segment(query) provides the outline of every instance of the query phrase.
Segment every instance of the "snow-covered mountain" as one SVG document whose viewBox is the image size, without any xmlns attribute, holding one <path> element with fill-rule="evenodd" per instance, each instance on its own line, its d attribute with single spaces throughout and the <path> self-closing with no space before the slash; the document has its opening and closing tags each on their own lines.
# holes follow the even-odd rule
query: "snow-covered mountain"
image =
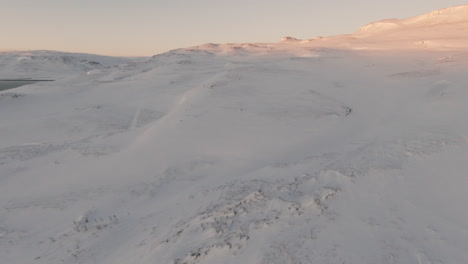
<svg viewBox="0 0 468 264">
<path fill-rule="evenodd" d="M 363 38 L 365 42 L 375 38 L 379 46 L 385 46 L 390 49 L 394 49 L 398 46 L 403 49 L 420 47 L 425 48 L 429 47 L 433 49 L 459 49 L 464 50 L 468 45 L 465 35 L 468 28 L 468 6 L 459 6 L 435 11 L 422 15 L 406 19 L 392 19 L 384 20 L 372 23 L 361 28 L 356 35 L 359 39 Z"/>
<path fill-rule="evenodd" d="M 0 78 L 35 78 L 39 77 L 58 78 L 62 78 L 65 76 L 74 76 L 85 73 L 91 70 L 103 68 L 118 64 L 122 64 L 142 59 L 143 58 L 128 58 L 112 57 L 88 54 L 71 53 L 52 51 L 6 51 L 0 53 Z"/>
<path fill-rule="evenodd" d="M 372 23 L 361 28 L 361 31 L 385 31 L 389 29 L 394 29 L 406 27 L 417 27 L 440 26 L 447 26 L 447 24 L 452 24 L 452 26 L 461 26 L 457 24 L 464 24 L 468 23 L 468 6 L 459 6 L 435 11 L 422 15 L 406 19 L 389 19 L 376 22 Z"/>
<path fill-rule="evenodd" d="M 468 180 L 468 94 L 466 72 L 468 68 L 468 35 L 465 17 L 466 5 L 438 11 L 415 18 L 377 22 L 353 34 L 304 40 L 285 38 L 277 43 L 209 44 L 176 50 L 141 61 L 106 61 L 79 55 L 47 55 L 37 64 L 31 58 L 23 60 L 16 55 L 0 55 L 0 72 L 11 74 L 18 72 L 56 77 L 56 82 L 38 83 L 0 92 L 0 258 L 2 263 L 169 263 L 173 264 L 216 263 L 468 263 L 468 211 L 466 207 Z"/>
</svg>

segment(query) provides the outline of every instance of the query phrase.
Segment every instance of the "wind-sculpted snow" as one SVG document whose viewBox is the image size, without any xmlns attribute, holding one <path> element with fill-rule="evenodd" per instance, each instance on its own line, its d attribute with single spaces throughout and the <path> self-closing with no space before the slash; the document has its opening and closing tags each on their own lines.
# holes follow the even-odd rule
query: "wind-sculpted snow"
<svg viewBox="0 0 468 264">
<path fill-rule="evenodd" d="M 409 37 L 412 25 L 405 25 L 406 30 L 391 33 L 401 36 L 393 49 L 384 37 L 359 34 L 303 40 L 288 38 L 273 44 L 208 44 L 171 51 L 139 62 L 133 60 L 104 65 L 91 64 L 84 54 L 40 55 L 42 68 L 28 59 L 22 63 L 4 64 L 13 69 L 19 65 L 23 72 L 59 77 L 55 82 L 38 83 L 0 92 L 0 233 L 0 258 L 2 263 L 166 263 L 170 264 L 249 263 L 387 263 L 468 263 L 468 214 L 465 210 L 468 166 L 467 83 L 468 58 L 466 49 L 458 45 L 468 38 L 455 32 L 463 32 L 463 26 L 439 33 L 453 38 L 441 38 L 433 33 L 428 43 L 426 32 Z M 428 26 L 449 27 L 443 22 Z"/>
<path fill-rule="evenodd" d="M 174 263 L 197 263 L 216 255 L 220 252 L 229 252 L 236 255 L 245 247 L 249 245 L 250 238 L 257 239 L 269 232 L 278 232 L 288 226 L 294 226 L 298 223 L 303 223 L 308 219 L 325 213 L 327 209 L 327 200 L 331 199 L 341 191 L 336 187 L 321 186 L 321 180 L 308 175 L 296 178 L 290 182 L 269 182 L 257 180 L 246 182 L 235 182 L 225 186 L 221 186 L 220 190 L 226 192 L 218 203 L 210 206 L 191 219 L 183 220 L 174 226 L 175 230 L 167 235 L 156 249 L 166 253 L 174 250 Z"/>
</svg>

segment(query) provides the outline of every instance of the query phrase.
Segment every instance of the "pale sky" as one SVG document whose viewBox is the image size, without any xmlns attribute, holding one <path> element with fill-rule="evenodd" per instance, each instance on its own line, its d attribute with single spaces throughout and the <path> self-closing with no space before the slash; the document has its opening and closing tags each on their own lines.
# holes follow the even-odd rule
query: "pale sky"
<svg viewBox="0 0 468 264">
<path fill-rule="evenodd" d="M 374 21 L 390 18 L 405 18 L 452 6 L 468 4 L 468 0 L 284 0 L 118 0 L 0 0 L 0 50 L 36 50 L 41 49 L 102 54 L 120 56 L 149 56 L 173 49 L 208 43 L 276 42 L 283 36 L 291 36 L 302 39 L 356 32 L 359 27 Z"/>
</svg>

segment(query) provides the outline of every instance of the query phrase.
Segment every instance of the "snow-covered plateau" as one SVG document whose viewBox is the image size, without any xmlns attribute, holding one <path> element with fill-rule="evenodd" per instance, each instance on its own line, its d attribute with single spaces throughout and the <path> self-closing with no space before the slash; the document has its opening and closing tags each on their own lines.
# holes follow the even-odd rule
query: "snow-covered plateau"
<svg viewBox="0 0 468 264">
<path fill-rule="evenodd" d="M 0 78 L 49 77 L 54 82 L 40 82 L 0 92 L 0 264 L 98 263 L 103 264 L 292 263 L 355 264 L 468 264 L 468 6 L 459 6 L 408 19 L 392 19 L 369 24 L 353 34 L 304 40 L 287 37 L 278 43 L 210 44 L 175 50 L 148 58 L 130 59 L 46 51 L 0 52 Z"/>
</svg>

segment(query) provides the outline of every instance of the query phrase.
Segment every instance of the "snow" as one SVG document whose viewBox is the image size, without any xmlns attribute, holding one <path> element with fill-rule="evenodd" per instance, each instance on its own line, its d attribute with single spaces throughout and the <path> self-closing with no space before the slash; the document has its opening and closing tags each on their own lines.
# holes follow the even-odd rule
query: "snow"
<svg viewBox="0 0 468 264">
<path fill-rule="evenodd" d="M 0 75 L 43 76 L 52 77 L 57 81 L 32 84 L 0 92 L 0 223 L 0 259 L 6 263 L 354 263 L 468 263 L 468 212 L 466 208 L 468 176 L 467 78 L 468 59 L 466 23 L 427 23 L 423 26 L 392 21 L 402 26 L 387 34 L 375 32 L 302 40 L 288 38 L 276 43 L 212 44 L 176 50 L 141 60 L 49 52 L 11 52 L 0 54 Z M 446 15 L 465 11 L 465 6 L 439 11 Z M 30 56 L 40 56 L 40 64 Z"/>
<path fill-rule="evenodd" d="M 446 26 L 448 24 L 468 23 L 468 6 L 456 6 L 458 7 L 453 7 L 439 10 L 431 12 L 430 13 L 406 19 L 389 19 L 375 22 L 367 25 L 361 28 L 360 31 L 387 31 L 392 29 L 396 29 L 404 27 L 418 27 L 431 26 L 442 25 Z"/>
<path fill-rule="evenodd" d="M 112 66 L 116 64 L 121 64 L 139 60 L 141 58 L 128 58 L 112 57 L 88 54 L 71 53 L 51 51 L 0 51 L 0 79 L 5 78 L 22 78 L 26 77 L 31 78 L 43 77 L 54 78 L 63 78 L 66 76 L 73 76 L 84 73 L 93 69 Z"/>
<path fill-rule="evenodd" d="M 429 13 L 404 20 L 404 24 L 411 25 L 434 25 L 439 24 L 462 23 L 468 23 L 468 6 L 458 6 L 439 10 L 435 11 Z"/>
</svg>

